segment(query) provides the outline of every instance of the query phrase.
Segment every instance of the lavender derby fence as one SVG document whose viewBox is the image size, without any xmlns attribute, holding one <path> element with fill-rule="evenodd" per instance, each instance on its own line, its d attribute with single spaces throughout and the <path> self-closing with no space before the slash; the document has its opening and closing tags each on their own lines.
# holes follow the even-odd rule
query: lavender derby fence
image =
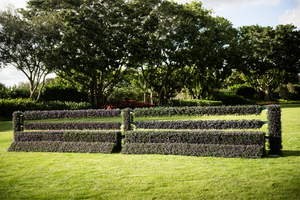
<svg viewBox="0 0 300 200">
<path fill-rule="evenodd" d="M 13 113 L 13 127 L 14 141 L 9 148 L 8 151 L 24 151 L 47 152 L 73 152 L 86 153 L 84 152 L 93 153 L 113 153 L 121 150 L 122 131 L 120 130 L 121 126 L 121 122 L 85 121 L 80 122 L 76 121 L 62 122 L 42 122 L 36 121 L 30 122 L 30 120 L 51 119 L 67 118 L 70 119 L 79 118 L 120 117 L 121 111 L 120 109 L 105 110 L 103 109 L 92 109 L 88 110 L 63 110 L 41 111 L 27 111 L 23 112 L 17 111 Z"/>
<path fill-rule="evenodd" d="M 269 132 L 267 137 L 265 132 L 259 131 L 248 131 L 244 129 L 260 129 L 264 123 L 262 121 L 254 119 L 248 120 L 221 120 L 173 121 L 137 121 L 133 122 L 133 116 L 139 117 L 148 116 L 186 116 L 219 115 L 260 115 L 263 109 L 257 105 L 246 105 L 244 106 L 218 106 L 196 107 L 138 108 L 134 110 L 128 108 L 123 110 L 117 109 L 108 110 L 100 109 L 83 110 L 33 111 L 28 111 L 24 112 L 17 111 L 13 113 L 13 127 L 14 141 L 7 151 L 66 152 L 112 153 L 121 151 L 124 154 L 171 154 L 176 155 L 199 156 L 229 157 L 238 158 L 262 158 L 265 154 L 265 139 L 268 138 L 270 148 L 269 155 L 281 155 L 282 144 L 281 131 L 281 109 L 279 105 L 269 105 L 267 115 Z M 122 114 L 122 122 L 107 122 L 103 121 L 79 122 L 75 121 L 63 122 L 30 122 L 30 120 L 67 118 L 71 119 L 78 118 L 120 117 Z M 229 131 L 225 129 L 243 129 L 238 131 Z M 121 147 L 122 140 L 124 137 L 124 145 Z M 136 130 L 132 130 L 134 126 Z"/>
<path fill-rule="evenodd" d="M 269 139 L 269 145 L 270 149 L 269 154 L 280 154 L 282 146 L 281 143 L 281 123 L 280 106 L 276 105 L 269 105 L 267 114 L 268 118 L 269 137 L 265 132 L 257 131 L 248 131 L 244 129 L 257 129 L 261 128 L 264 122 L 257 120 L 219 120 L 211 121 L 207 120 L 189 121 L 136 121 L 133 123 L 136 129 L 132 131 L 128 129 L 125 133 L 124 144 L 122 148 L 122 153 L 127 154 L 171 154 L 176 155 L 199 156 L 229 157 L 238 158 L 260 158 L 265 156 L 265 139 Z M 135 109 L 133 112 L 136 117 L 155 116 L 186 116 L 219 115 L 260 115 L 263 109 L 257 105 L 244 105 L 242 106 L 218 106 L 196 107 L 179 107 L 157 108 L 151 108 Z M 243 129 L 239 131 L 227 131 L 224 129 Z M 133 121 L 131 116 L 131 122 Z"/>
</svg>

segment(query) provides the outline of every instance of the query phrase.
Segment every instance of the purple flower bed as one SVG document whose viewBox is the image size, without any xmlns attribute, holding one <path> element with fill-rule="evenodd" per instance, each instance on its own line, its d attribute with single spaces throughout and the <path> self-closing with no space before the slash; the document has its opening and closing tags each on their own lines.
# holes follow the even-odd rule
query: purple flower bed
<svg viewBox="0 0 300 200">
<path fill-rule="evenodd" d="M 74 129 L 81 130 L 87 129 L 91 130 L 106 129 L 104 130 L 120 129 L 121 123 L 119 122 L 107 122 L 97 121 L 94 121 L 90 122 L 26 122 L 24 125 L 26 130 L 70 130 Z"/>
<path fill-rule="evenodd" d="M 16 132 L 14 135 L 14 141 L 16 142 L 33 141 L 51 141 L 72 142 L 97 142 L 112 143 L 116 143 L 123 138 L 122 137 L 121 131 L 90 131 L 86 130 L 80 131 L 76 130 L 68 131 L 58 130 L 56 131 L 42 131 Z"/>
<path fill-rule="evenodd" d="M 24 112 L 26 121 L 27 120 L 47 119 L 64 118 L 87 118 L 114 117 L 120 117 L 120 109 L 112 109 L 108 110 L 104 109 L 89 109 L 87 110 L 60 110 L 40 111 L 26 111 Z"/>
<path fill-rule="evenodd" d="M 195 116 L 212 115 L 257 115 L 261 114 L 262 108 L 258 105 L 241 105 L 237 106 L 216 106 L 194 107 L 165 107 L 143 108 L 136 108 L 134 111 L 136 117 L 145 117 L 150 116 L 152 117 L 157 116 L 190 116 L 197 115 Z"/>
<path fill-rule="evenodd" d="M 265 146 L 265 137 L 266 133 L 262 132 L 254 131 L 228 131 L 220 130 L 222 131 L 212 130 L 190 131 L 183 131 L 185 130 L 179 131 L 166 130 L 160 131 L 150 130 L 141 130 L 137 131 L 130 131 L 125 133 L 125 137 L 124 142 L 125 144 L 130 143 L 182 143 L 205 144 L 212 144 L 235 145 L 254 145 Z"/>
<path fill-rule="evenodd" d="M 87 142 L 72 142 L 50 141 L 38 141 L 40 142 L 34 141 L 27 141 L 23 142 L 13 142 L 9 148 L 8 150 L 9 152 L 14 151 L 38 152 L 62 152 L 83 153 L 106 153 L 104 154 L 114 153 L 116 148 L 116 144 L 114 143 L 109 143 Z"/>
<path fill-rule="evenodd" d="M 139 143 L 128 143 L 123 146 L 122 151 L 123 154 L 160 154 L 183 155 L 187 156 L 216 157 L 239 158 L 261 158 L 264 154 L 264 146 L 254 145 L 231 145 L 209 144 L 200 144 L 178 143 L 145 143 L 147 144 Z"/>
<path fill-rule="evenodd" d="M 273 154 L 278 155 L 282 155 L 282 150 L 281 152 L 282 146 L 282 135 L 281 116 L 281 109 L 280 105 L 271 105 L 267 106 L 268 111 L 267 114 L 268 121 L 269 139 L 269 146 L 270 150 L 269 153 L 271 155 Z"/>
<path fill-rule="evenodd" d="M 135 128 L 144 129 L 256 129 L 261 128 L 264 123 L 260 120 L 208 120 L 182 121 L 178 120 L 180 121 L 137 121 L 133 124 L 137 127 Z"/>
</svg>

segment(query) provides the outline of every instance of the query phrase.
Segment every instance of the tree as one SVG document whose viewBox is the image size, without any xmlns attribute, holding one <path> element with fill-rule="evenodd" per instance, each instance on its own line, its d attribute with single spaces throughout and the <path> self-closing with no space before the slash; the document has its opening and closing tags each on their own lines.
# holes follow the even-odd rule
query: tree
<svg viewBox="0 0 300 200">
<path fill-rule="evenodd" d="M 131 22 L 139 18 L 132 19 L 129 15 L 127 6 L 124 1 L 120 0 L 86 1 L 68 1 L 65 4 L 64 1 L 54 0 L 49 4 L 47 1 L 39 1 L 33 0 L 29 2 L 32 6 L 32 10 L 31 15 L 39 15 L 46 11 L 53 11 L 58 12 L 56 16 L 63 24 L 61 31 L 62 35 L 62 39 L 60 43 L 56 48 L 56 54 L 59 68 L 57 71 L 58 75 L 69 81 L 79 84 L 90 94 L 90 99 L 95 105 L 99 102 L 104 103 L 112 92 L 115 86 L 124 76 L 127 72 L 127 66 L 130 55 L 129 51 L 130 35 L 134 27 Z"/>
<path fill-rule="evenodd" d="M 167 1 L 161 1 L 156 4 L 151 6 L 151 11 L 149 17 L 152 21 L 153 28 L 136 41 L 136 46 L 140 47 L 138 52 L 134 55 L 137 59 L 136 64 L 138 68 L 137 72 L 141 72 L 145 81 L 149 87 L 153 88 L 158 95 L 158 105 L 166 105 L 169 99 L 173 97 L 184 88 L 184 87 L 195 74 L 196 62 L 194 58 L 196 51 L 200 52 L 204 47 L 201 49 L 200 41 L 204 40 L 204 33 L 212 23 L 212 17 L 209 15 L 210 11 L 204 9 L 201 3 L 193 2 L 192 3 L 183 5 Z"/>
<path fill-rule="evenodd" d="M 46 76 L 51 72 L 53 67 L 50 63 L 51 59 L 51 53 L 59 35 L 59 34 L 55 29 L 51 20 L 49 20 L 46 24 L 42 18 L 35 17 L 30 21 L 26 19 L 17 11 L 11 7 L 4 11 L 0 11 L 0 62 L 5 66 L 9 64 L 12 65 L 25 74 L 29 81 L 30 85 L 30 98 L 38 100 L 45 81 Z M 45 15 L 44 17 L 51 19 L 53 15 Z M 38 88 L 38 97 L 33 96 Z"/>
<path fill-rule="evenodd" d="M 190 53 L 190 57 L 191 65 L 195 65 L 194 72 L 195 76 L 193 76 L 192 80 L 191 78 L 186 86 L 192 98 L 198 99 L 207 97 L 211 96 L 215 89 L 217 89 L 221 87 L 224 80 L 231 74 L 232 68 L 234 68 L 235 60 L 231 57 L 235 54 L 232 51 L 232 38 L 236 37 L 237 31 L 228 20 L 220 17 L 212 18 L 211 16 L 210 22 L 205 29 L 200 32 L 196 32 L 195 39 L 190 41 L 191 45 L 193 48 Z"/>
<path fill-rule="evenodd" d="M 257 25 L 255 26 L 245 26 L 240 28 L 239 49 L 239 54 L 241 58 L 241 63 L 239 71 L 244 73 L 248 84 L 249 84 L 259 92 L 263 92 L 265 101 L 272 101 L 272 94 L 274 90 L 283 84 L 289 82 L 289 79 L 295 75 L 295 73 L 299 73 L 299 59 L 300 51 L 299 47 L 300 43 L 300 32 L 293 29 L 297 29 L 292 25 L 278 25 L 275 30 L 271 27 L 262 27 Z"/>
</svg>

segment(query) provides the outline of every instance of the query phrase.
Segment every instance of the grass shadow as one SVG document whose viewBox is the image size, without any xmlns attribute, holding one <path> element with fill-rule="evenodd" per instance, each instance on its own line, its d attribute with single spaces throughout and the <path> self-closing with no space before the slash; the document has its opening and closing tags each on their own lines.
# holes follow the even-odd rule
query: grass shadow
<svg viewBox="0 0 300 200">
<path fill-rule="evenodd" d="M 283 152 L 283 156 L 282 154 L 281 157 L 286 157 L 293 156 L 300 157 L 300 151 L 286 150 L 281 151 Z"/>
</svg>

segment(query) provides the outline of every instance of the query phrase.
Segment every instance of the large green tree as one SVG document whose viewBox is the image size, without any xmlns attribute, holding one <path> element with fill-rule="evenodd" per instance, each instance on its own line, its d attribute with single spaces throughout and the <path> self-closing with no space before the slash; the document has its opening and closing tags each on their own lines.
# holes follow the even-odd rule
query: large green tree
<svg viewBox="0 0 300 200">
<path fill-rule="evenodd" d="M 245 26 L 240 28 L 240 36 L 238 40 L 239 46 L 239 53 L 241 65 L 240 66 L 239 71 L 244 73 L 248 84 L 249 84 L 259 92 L 263 93 L 266 101 L 272 100 L 272 92 L 281 85 L 290 81 L 290 78 L 299 72 L 300 38 L 300 31 L 297 31 L 295 26 L 291 25 L 279 25 L 274 29 L 271 27 L 263 27 L 257 25 L 253 26 Z"/>
<path fill-rule="evenodd" d="M 25 74 L 29 81 L 30 85 L 30 98 L 38 100 L 45 81 L 45 77 L 52 71 L 53 67 L 51 64 L 51 57 L 55 43 L 56 45 L 60 35 L 55 26 L 55 20 L 53 20 L 53 15 L 49 14 L 39 17 L 34 17 L 30 20 L 27 19 L 12 7 L 8 7 L 7 10 L 0 12 L 0 61 L 4 66 L 8 65 L 12 65 Z M 34 96 L 36 90 L 38 90 L 38 97 Z M 45 22 L 45 17 L 48 20 Z"/>
<path fill-rule="evenodd" d="M 144 79 L 149 87 L 153 88 L 158 95 L 158 105 L 166 105 L 171 97 L 173 97 L 184 88 L 187 84 L 191 85 L 191 80 L 197 76 L 201 67 L 206 68 L 210 67 L 207 62 L 207 66 L 200 66 L 200 60 L 207 59 L 208 52 L 206 52 L 210 45 L 214 45 L 219 41 L 214 41 L 216 28 L 216 22 L 209 11 L 203 8 L 201 2 L 194 2 L 182 5 L 174 2 L 162 1 L 153 7 L 150 17 L 155 25 L 152 32 L 148 33 L 145 38 L 140 38 L 137 43 L 142 49 L 136 54 L 138 70 L 142 74 Z M 212 67 L 218 67 L 216 65 Z"/>
</svg>

